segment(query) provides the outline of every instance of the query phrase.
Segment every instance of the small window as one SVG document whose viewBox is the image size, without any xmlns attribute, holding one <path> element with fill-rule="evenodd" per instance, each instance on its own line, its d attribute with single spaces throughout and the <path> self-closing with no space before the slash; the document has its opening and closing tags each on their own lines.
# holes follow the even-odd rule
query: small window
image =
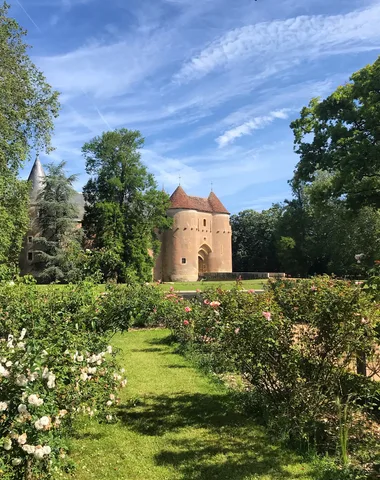
<svg viewBox="0 0 380 480">
<path fill-rule="evenodd" d="M 182 258 L 182 264 L 186 264 L 186 258 Z"/>
<path fill-rule="evenodd" d="M 32 243 L 33 241 L 33 237 L 32 236 L 28 236 L 28 243 Z"/>
<path fill-rule="evenodd" d="M 32 261 L 33 259 L 33 252 L 28 252 L 28 261 Z"/>
<path fill-rule="evenodd" d="M 206 227 L 206 219 L 204 219 L 203 222 L 203 226 Z"/>
</svg>

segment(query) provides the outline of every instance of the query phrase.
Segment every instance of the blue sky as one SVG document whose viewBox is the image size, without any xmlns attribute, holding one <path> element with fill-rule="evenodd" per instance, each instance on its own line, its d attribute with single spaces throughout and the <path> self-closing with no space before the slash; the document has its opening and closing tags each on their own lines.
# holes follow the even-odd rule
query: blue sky
<svg viewBox="0 0 380 480">
<path fill-rule="evenodd" d="M 207 196 L 211 186 L 232 214 L 250 208 L 260 210 L 290 195 L 287 180 L 291 178 L 298 157 L 293 153 L 293 139 L 289 124 L 312 96 L 325 96 L 347 80 L 352 72 L 376 60 L 380 52 L 380 0 L 43 0 L 11 0 L 11 13 L 28 31 L 28 42 L 33 46 L 32 57 L 54 88 L 60 91 L 62 107 L 54 135 L 55 151 L 49 157 L 41 155 L 42 162 L 66 160 L 70 173 L 79 173 L 78 190 L 86 182 L 81 151 L 82 144 L 105 130 L 123 127 L 140 130 L 146 140 L 142 158 L 161 186 L 171 193 L 178 184 L 178 179 L 189 194 Z M 30 164 L 24 169 L 24 176 L 30 169 Z"/>
</svg>

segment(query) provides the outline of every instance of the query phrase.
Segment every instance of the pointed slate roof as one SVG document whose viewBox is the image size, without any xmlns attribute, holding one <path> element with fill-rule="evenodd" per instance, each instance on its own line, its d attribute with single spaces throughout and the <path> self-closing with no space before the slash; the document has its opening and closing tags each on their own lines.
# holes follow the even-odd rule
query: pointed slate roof
<svg viewBox="0 0 380 480">
<path fill-rule="evenodd" d="M 205 198 L 193 196 L 188 196 L 182 187 L 178 186 L 171 196 L 170 198 L 171 204 L 171 208 L 176 209 L 188 209 L 200 211 L 210 213 L 224 213 L 229 214 L 229 213 L 215 194 L 211 192 L 208 198 Z"/>
<path fill-rule="evenodd" d="M 28 179 L 28 181 L 32 183 L 32 187 L 30 195 L 31 199 L 36 199 L 39 193 L 43 187 L 43 183 L 45 178 L 45 173 L 41 163 L 38 155 L 37 155 Z"/>
</svg>

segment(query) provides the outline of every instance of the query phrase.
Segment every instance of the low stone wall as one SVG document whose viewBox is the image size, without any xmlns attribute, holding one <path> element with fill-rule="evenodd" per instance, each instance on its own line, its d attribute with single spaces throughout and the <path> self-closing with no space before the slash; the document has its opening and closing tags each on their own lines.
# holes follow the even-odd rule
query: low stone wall
<svg viewBox="0 0 380 480">
<path fill-rule="evenodd" d="M 208 272 L 201 275 L 200 278 L 201 279 L 212 281 L 222 281 L 235 280 L 240 277 L 243 280 L 261 279 L 276 278 L 285 278 L 285 273 L 260 272 Z"/>
</svg>

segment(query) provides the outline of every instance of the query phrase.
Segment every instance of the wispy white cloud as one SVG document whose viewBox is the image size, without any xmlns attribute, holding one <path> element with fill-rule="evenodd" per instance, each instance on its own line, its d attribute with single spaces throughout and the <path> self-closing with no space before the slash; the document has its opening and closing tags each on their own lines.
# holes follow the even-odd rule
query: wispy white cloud
<svg viewBox="0 0 380 480">
<path fill-rule="evenodd" d="M 215 70 L 248 59 L 258 62 L 267 61 L 273 62 L 279 59 L 291 61 L 297 59 L 309 59 L 328 54 L 369 50 L 379 48 L 380 44 L 380 32 L 378 20 L 380 16 L 380 4 L 375 4 L 364 10 L 358 10 L 345 14 L 330 16 L 317 15 L 311 16 L 300 16 L 283 20 L 278 20 L 250 25 L 232 30 L 214 41 L 184 64 L 174 78 L 179 83 L 201 78 Z"/>
<path fill-rule="evenodd" d="M 247 135 L 251 133 L 255 130 L 264 128 L 273 122 L 277 119 L 281 119 L 284 120 L 288 118 L 289 114 L 287 109 L 283 109 L 281 110 L 276 110 L 269 113 L 268 115 L 256 117 L 244 123 L 226 131 L 220 136 L 216 140 L 219 146 L 220 147 L 224 147 L 238 138 L 242 136 Z"/>
</svg>

